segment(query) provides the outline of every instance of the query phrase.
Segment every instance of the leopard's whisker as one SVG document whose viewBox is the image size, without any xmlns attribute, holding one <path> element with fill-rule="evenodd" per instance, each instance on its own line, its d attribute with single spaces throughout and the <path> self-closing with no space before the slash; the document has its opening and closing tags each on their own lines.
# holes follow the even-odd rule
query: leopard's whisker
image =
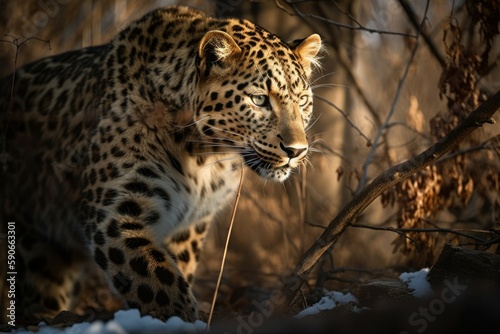
<svg viewBox="0 0 500 334">
<path fill-rule="evenodd" d="M 318 81 L 329 76 L 338 73 L 335 71 L 331 71 L 333 72 L 329 72 L 322 75 L 316 78 L 312 81 L 312 84 L 314 84 Z"/>
</svg>

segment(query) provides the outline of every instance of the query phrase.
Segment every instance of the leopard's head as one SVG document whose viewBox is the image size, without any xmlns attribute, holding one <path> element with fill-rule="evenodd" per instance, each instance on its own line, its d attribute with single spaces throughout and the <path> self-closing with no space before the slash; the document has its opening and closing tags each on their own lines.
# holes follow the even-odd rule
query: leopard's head
<svg viewBox="0 0 500 334">
<path fill-rule="evenodd" d="M 309 149 L 306 128 L 312 116 L 313 102 L 311 87 L 309 80 L 313 66 L 317 64 L 317 54 L 321 47 L 321 39 L 316 33 L 291 45 L 286 44 L 277 37 L 258 27 L 248 28 L 248 25 L 235 25 L 225 31 L 212 30 L 205 34 L 198 46 L 197 64 L 199 75 L 197 104 L 194 120 L 205 141 L 240 153 L 246 165 L 262 177 L 282 182 L 289 177 L 292 170 L 300 165 L 307 156 Z"/>
</svg>

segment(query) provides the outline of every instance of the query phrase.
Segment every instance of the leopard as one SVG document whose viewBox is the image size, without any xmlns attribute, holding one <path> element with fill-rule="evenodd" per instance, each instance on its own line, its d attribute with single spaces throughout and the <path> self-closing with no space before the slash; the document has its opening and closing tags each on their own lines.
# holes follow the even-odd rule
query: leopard
<svg viewBox="0 0 500 334">
<path fill-rule="evenodd" d="M 322 40 L 317 33 L 290 43 L 246 19 L 213 17 L 190 7 L 169 6 L 154 10 L 128 25 L 109 42 L 43 58 L 23 66 L 2 80 L 0 91 L 1 179 L 1 222 L 16 222 L 16 310 L 18 318 L 29 315 L 49 320 L 64 310 L 75 311 L 79 296 L 97 271 L 111 291 L 120 298 L 122 308 L 137 308 L 141 314 L 165 319 L 175 315 L 188 322 L 199 318 L 197 302 L 191 288 L 208 227 L 236 196 L 241 173 L 247 168 L 264 180 L 283 182 L 308 161 L 310 149 L 307 133 L 313 111 L 312 74 L 319 65 Z"/>
</svg>

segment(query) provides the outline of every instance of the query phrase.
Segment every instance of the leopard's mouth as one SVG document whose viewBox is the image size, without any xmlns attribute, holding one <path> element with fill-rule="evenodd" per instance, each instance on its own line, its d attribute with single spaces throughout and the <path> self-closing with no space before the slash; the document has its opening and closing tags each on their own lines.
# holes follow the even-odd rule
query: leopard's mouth
<svg viewBox="0 0 500 334">
<path fill-rule="evenodd" d="M 267 179 L 270 179 L 281 182 L 287 179 L 291 174 L 293 168 L 288 165 L 290 164 L 279 164 L 279 165 L 268 162 L 262 159 L 256 152 L 252 150 L 253 151 L 247 151 L 242 154 L 245 164 L 252 170 L 260 176 Z"/>
</svg>

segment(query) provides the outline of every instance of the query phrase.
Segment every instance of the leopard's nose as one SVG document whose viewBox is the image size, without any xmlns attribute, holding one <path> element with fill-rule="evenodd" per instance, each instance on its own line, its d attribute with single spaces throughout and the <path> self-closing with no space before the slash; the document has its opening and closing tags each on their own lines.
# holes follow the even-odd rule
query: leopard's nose
<svg viewBox="0 0 500 334">
<path fill-rule="evenodd" d="M 290 159 L 292 159 L 302 157 L 307 153 L 307 147 L 286 146 L 281 142 L 280 143 L 280 147 L 287 155 Z"/>
</svg>

